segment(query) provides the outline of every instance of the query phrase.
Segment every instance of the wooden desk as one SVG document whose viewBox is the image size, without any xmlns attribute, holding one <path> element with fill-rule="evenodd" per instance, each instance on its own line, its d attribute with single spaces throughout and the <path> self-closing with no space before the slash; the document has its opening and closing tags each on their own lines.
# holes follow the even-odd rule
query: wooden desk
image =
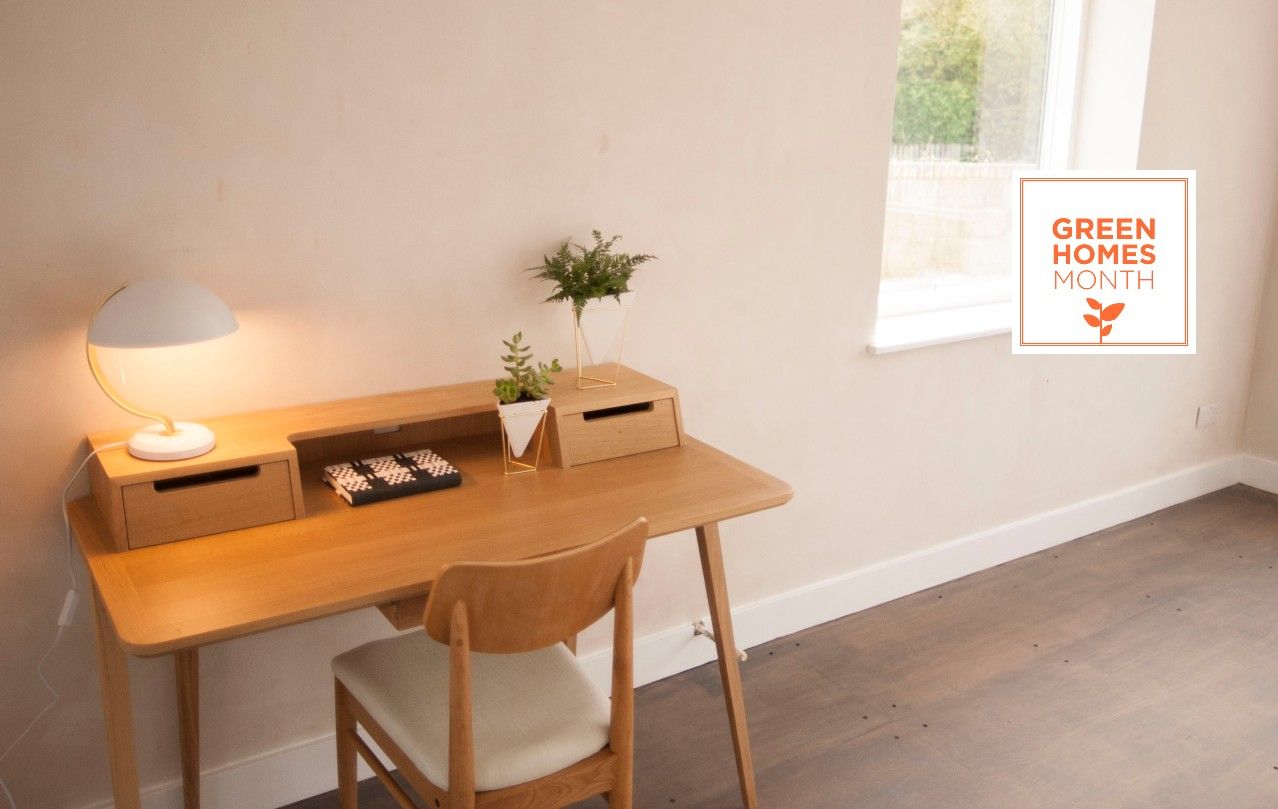
<svg viewBox="0 0 1278 809">
<path fill-rule="evenodd" d="M 92 498 L 78 499 L 69 507 L 73 531 L 92 575 L 103 699 L 116 809 L 140 808 L 126 657 L 175 654 L 186 807 L 198 808 L 198 646 L 365 607 L 412 603 L 426 594 L 443 564 L 460 560 L 513 560 L 559 551 L 600 537 L 639 516 L 648 518 L 653 536 L 696 529 L 744 803 L 756 807 L 753 772 L 717 525 L 719 521 L 783 504 L 793 496 L 790 486 L 693 438 L 684 445 L 566 469 L 551 466 L 529 475 L 503 476 L 497 435 L 485 434 L 430 441 L 431 445 L 463 473 L 462 487 L 355 508 L 347 507 L 319 478 L 320 460 L 300 462 L 305 518 L 121 552 L 113 550 L 109 526 Z M 317 414 L 356 407 L 352 401 L 236 417 L 238 422 L 260 424 L 293 417 L 302 429 L 325 420 Z M 421 406 L 407 404 L 384 418 L 408 422 Z M 436 394 L 426 391 L 392 397 L 399 405 Z M 135 464 L 120 448 L 106 463 Z M 99 445 L 115 435 L 93 436 Z"/>
</svg>

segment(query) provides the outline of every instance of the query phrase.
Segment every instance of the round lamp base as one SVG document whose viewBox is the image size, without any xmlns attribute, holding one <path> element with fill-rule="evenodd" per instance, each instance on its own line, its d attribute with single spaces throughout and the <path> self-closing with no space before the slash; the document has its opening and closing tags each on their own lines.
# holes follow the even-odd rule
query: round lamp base
<svg viewBox="0 0 1278 809">
<path fill-rule="evenodd" d="M 131 455 L 140 459 L 156 461 L 172 461 L 195 457 L 205 454 L 215 447 L 215 438 L 213 432 L 203 425 L 184 422 L 175 422 L 176 433 L 169 435 L 164 434 L 164 425 L 155 424 L 138 431 L 129 440 L 128 448 Z"/>
</svg>

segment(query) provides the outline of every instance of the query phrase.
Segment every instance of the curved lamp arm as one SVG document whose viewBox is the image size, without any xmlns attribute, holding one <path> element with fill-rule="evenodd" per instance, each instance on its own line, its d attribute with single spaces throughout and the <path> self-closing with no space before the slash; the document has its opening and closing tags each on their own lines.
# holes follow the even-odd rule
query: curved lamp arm
<svg viewBox="0 0 1278 809">
<path fill-rule="evenodd" d="M 144 410 L 124 400 L 107 380 L 98 360 L 96 349 L 86 336 L 86 358 L 93 376 L 101 390 L 119 407 L 135 415 L 160 422 L 164 427 L 163 435 L 173 435 L 177 433 L 173 420 L 166 416 L 152 411 Z M 103 304 L 120 291 L 121 287 L 107 297 Z"/>
</svg>

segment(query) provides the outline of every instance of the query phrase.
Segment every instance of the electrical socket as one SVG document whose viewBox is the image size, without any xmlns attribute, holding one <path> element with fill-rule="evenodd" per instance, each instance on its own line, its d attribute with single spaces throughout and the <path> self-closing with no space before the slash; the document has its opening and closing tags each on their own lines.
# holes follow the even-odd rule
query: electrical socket
<svg viewBox="0 0 1278 809">
<path fill-rule="evenodd" d="M 1199 406 L 1197 411 L 1196 420 L 1196 429 L 1203 429 L 1216 423 L 1219 419 L 1219 404 L 1214 403 Z"/>
</svg>

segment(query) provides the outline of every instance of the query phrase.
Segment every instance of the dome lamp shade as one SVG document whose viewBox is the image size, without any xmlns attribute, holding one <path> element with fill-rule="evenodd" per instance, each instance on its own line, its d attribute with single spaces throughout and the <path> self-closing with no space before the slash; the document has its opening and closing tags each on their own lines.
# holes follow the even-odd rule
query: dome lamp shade
<svg viewBox="0 0 1278 809">
<path fill-rule="evenodd" d="M 90 323 L 86 341 L 86 356 L 95 381 L 111 400 L 128 412 L 158 422 L 135 433 L 129 440 L 129 453 L 146 460 L 171 461 L 204 455 L 215 446 L 215 436 L 206 426 L 188 422 L 176 422 L 165 415 L 141 408 L 125 400 L 107 380 L 101 369 L 96 352 L 97 347 L 135 349 L 174 346 L 207 341 L 228 335 L 237 330 L 238 324 L 229 307 L 217 296 L 202 286 L 180 279 L 150 279 L 120 287 L 103 302 Z"/>
</svg>

